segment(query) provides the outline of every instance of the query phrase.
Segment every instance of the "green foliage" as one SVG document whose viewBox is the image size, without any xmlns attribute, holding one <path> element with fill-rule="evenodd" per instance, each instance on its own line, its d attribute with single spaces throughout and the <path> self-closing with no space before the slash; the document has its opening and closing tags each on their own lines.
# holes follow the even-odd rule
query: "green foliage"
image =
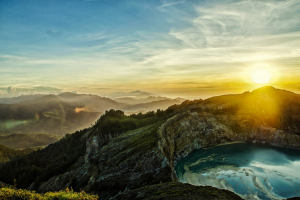
<svg viewBox="0 0 300 200">
<path fill-rule="evenodd" d="M 126 116 L 123 111 L 110 109 L 110 111 L 106 111 L 106 113 L 100 117 L 100 119 L 96 122 L 95 126 L 97 134 L 104 135 L 112 134 L 114 135 L 118 135 L 127 131 L 136 129 L 145 126 L 155 123 L 162 119 L 164 116 L 163 111 L 158 110 L 159 116 L 153 111 L 148 112 L 145 114 L 140 113 L 138 114 L 133 114 L 129 116 Z"/>
<path fill-rule="evenodd" d="M 0 164 L 6 162 L 10 161 L 11 160 L 14 158 L 16 158 L 27 154 L 33 151 L 33 149 L 16 150 L 12 149 L 8 147 L 6 147 L 2 145 L 0 145 Z"/>
<path fill-rule="evenodd" d="M 40 146 L 44 146 L 54 142 L 58 141 L 58 136 L 47 134 L 9 134 L 11 135 L 0 136 L 0 144 L 1 144 L 14 149 L 26 148 Z"/>
<path fill-rule="evenodd" d="M 9 184 L 13 184 L 13 180 L 17 179 L 17 186 L 21 188 L 28 188 L 33 182 L 37 188 L 42 182 L 49 180 L 52 177 L 63 173 L 70 169 L 80 156 L 84 156 L 86 145 L 86 141 L 81 138 L 88 130 L 93 130 L 93 134 L 97 134 L 101 137 L 105 137 L 110 134 L 111 136 L 115 137 L 128 131 L 160 122 L 172 115 L 177 111 L 187 106 L 195 104 L 203 100 L 198 100 L 196 101 L 186 101 L 182 104 L 172 106 L 165 111 L 160 110 L 148 112 L 144 114 L 140 113 L 126 116 L 123 111 L 117 110 L 112 110 L 108 111 L 96 122 L 95 126 L 89 129 L 78 131 L 73 134 L 68 134 L 56 143 L 51 144 L 44 149 L 31 153 L 20 158 L 11 161 L 0 166 L 0 180 Z M 151 148 L 157 144 L 157 136 L 156 129 L 140 137 L 132 137 L 132 139 L 127 141 L 133 149 Z"/>
<path fill-rule="evenodd" d="M 12 199 L 33 200 L 56 200 L 54 199 L 61 200 L 97 200 L 99 196 L 95 195 L 91 195 L 84 192 L 75 192 L 73 191 L 68 189 L 57 192 L 50 192 L 43 194 L 35 193 L 34 191 L 30 191 L 21 189 L 5 188 L 0 188 L 0 200 L 3 199 Z"/>
<path fill-rule="evenodd" d="M 105 134 L 120 134 L 124 132 L 153 124 L 172 115 L 176 112 L 180 110 L 189 106 L 201 103 L 204 101 L 200 99 L 192 101 L 189 100 L 185 101 L 180 105 L 176 105 L 171 106 L 165 111 L 159 109 L 155 112 L 156 111 L 150 111 L 144 114 L 143 113 L 133 114 L 126 116 L 123 111 L 119 110 L 114 110 L 112 109 L 108 111 L 103 115 L 100 118 L 95 124 L 95 128 L 97 129 L 97 133 L 102 135 Z"/>
<path fill-rule="evenodd" d="M 0 166 L 0 180 L 4 182 L 12 185 L 15 178 L 17 181 L 17 186 L 21 188 L 27 188 L 30 184 L 34 182 L 38 185 L 42 182 L 47 180 L 52 177 L 56 175 L 64 173 L 70 166 L 76 162 L 79 157 L 84 155 L 85 151 L 85 141 L 81 140 L 82 135 L 87 131 L 82 129 L 82 131 L 78 131 L 71 135 L 67 134 L 64 138 L 55 143 L 51 144 L 44 149 L 33 152 L 18 159 L 15 159 Z"/>
<path fill-rule="evenodd" d="M 129 159 L 137 153 L 146 152 L 151 149 L 157 146 L 157 142 L 159 141 L 159 136 L 157 132 L 157 131 L 159 127 L 163 122 L 164 121 L 161 121 L 154 124 L 147 126 L 131 131 L 129 131 L 115 138 L 115 140 L 119 141 L 117 145 L 124 147 L 124 151 L 126 151 L 125 155 L 123 151 L 121 154 L 124 154 L 123 159 L 119 159 L 117 162 L 113 162 L 117 165 Z M 108 146 L 103 147 L 106 148 L 110 146 Z"/>
</svg>

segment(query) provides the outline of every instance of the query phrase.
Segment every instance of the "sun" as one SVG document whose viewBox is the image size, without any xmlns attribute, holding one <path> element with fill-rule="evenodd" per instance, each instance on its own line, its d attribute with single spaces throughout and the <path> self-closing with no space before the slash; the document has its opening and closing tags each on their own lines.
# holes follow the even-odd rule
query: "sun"
<svg viewBox="0 0 300 200">
<path fill-rule="evenodd" d="M 268 70 L 263 69 L 260 69 L 253 71 L 251 77 L 253 82 L 259 84 L 264 84 L 270 82 L 272 75 Z"/>
</svg>

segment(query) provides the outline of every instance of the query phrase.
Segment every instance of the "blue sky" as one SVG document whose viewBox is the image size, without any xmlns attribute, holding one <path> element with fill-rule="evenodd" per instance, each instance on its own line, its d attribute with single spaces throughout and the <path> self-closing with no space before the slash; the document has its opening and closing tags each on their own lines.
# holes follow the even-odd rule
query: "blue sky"
<svg viewBox="0 0 300 200">
<path fill-rule="evenodd" d="M 268 68 L 273 76 L 272 85 L 297 92 L 300 91 L 300 4 L 299 0 L 273 1 L 255 1 L 251 0 L 233 1 L 211 1 L 117 0 L 25 0 L 0 0 L 0 87 L 0 94 L 5 95 L 7 86 L 35 91 L 34 88 L 41 87 L 56 90 L 101 94 L 119 91 L 144 90 L 157 94 L 201 98 L 219 94 L 240 92 L 258 87 L 249 81 L 249 73 L 257 68 Z"/>
</svg>

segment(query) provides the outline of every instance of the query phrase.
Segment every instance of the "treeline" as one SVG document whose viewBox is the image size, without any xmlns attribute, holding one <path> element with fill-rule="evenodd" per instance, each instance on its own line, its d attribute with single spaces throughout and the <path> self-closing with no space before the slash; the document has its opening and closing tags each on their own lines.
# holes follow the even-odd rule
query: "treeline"
<svg viewBox="0 0 300 200">
<path fill-rule="evenodd" d="M 36 188 L 43 182 L 47 181 L 52 177 L 63 173 L 71 169 L 71 167 L 79 158 L 85 154 L 86 142 L 82 137 L 86 132 L 88 130 L 96 130 L 95 134 L 99 134 L 101 138 L 106 134 L 120 134 L 127 131 L 152 124 L 169 117 L 181 109 L 183 109 L 188 106 L 202 102 L 202 100 L 198 100 L 194 101 L 186 101 L 179 105 L 170 106 L 166 111 L 161 110 L 153 111 L 142 114 L 142 113 L 126 116 L 123 111 L 115 110 L 106 111 L 105 114 L 100 117 L 92 128 L 82 130 L 78 131 L 73 134 L 68 134 L 59 141 L 49 145 L 44 149 L 33 152 L 20 158 L 6 163 L 0 166 L 0 181 L 13 185 L 15 180 L 18 187 L 23 188 L 27 188 L 33 183 L 35 183 Z"/>
<path fill-rule="evenodd" d="M 169 117 L 173 114 L 179 110 L 187 107 L 188 106 L 198 104 L 204 100 L 200 100 L 196 100 L 192 101 L 188 100 L 179 105 L 174 105 L 165 110 L 150 111 L 144 114 L 143 113 L 133 114 L 127 116 L 123 111 L 119 110 L 114 110 L 112 109 L 108 111 L 97 120 L 94 127 L 97 133 L 101 135 L 114 134 L 112 135 L 120 134 L 127 131 L 132 130 L 152 124 Z"/>
<path fill-rule="evenodd" d="M 58 141 L 59 137 L 55 135 L 45 134 L 12 134 L 8 135 L 0 136 L 0 144 L 4 145 L 11 148 L 16 149 L 26 148 L 40 146 L 45 146 L 51 143 Z"/>
<path fill-rule="evenodd" d="M 15 150 L 10 148 L 3 145 L 0 145 L 0 164 L 3 163 L 7 162 L 15 158 L 20 157 L 29 153 L 33 151 L 35 149 L 31 149 Z"/>
<path fill-rule="evenodd" d="M 67 134 L 64 138 L 55 143 L 51 144 L 44 149 L 33 152 L 18 159 L 13 160 L 4 164 L 0 165 L 0 180 L 6 183 L 14 185 L 14 178 L 18 187 L 23 188 L 27 188 L 33 181 L 37 186 L 42 182 L 47 180 L 55 175 L 61 174 L 65 172 L 70 166 L 76 162 L 79 157 L 84 155 L 85 151 L 85 146 L 86 142 L 81 139 L 86 130 L 78 131 L 71 135 Z"/>
</svg>

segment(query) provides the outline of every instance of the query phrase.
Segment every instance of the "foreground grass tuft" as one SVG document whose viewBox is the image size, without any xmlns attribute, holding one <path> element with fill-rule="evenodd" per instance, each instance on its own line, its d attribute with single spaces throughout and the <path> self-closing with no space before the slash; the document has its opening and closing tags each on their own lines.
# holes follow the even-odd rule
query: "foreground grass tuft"
<svg viewBox="0 0 300 200">
<path fill-rule="evenodd" d="M 68 189 L 56 192 L 50 192 L 43 194 L 35 193 L 35 191 L 30 191 L 21 189 L 5 188 L 0 188 L 0 200 L 7 200 L 11 199 L 11 200 L 15 199 L 22 200 L 97 200 L 99 196 L 88 194 L 82 191 L 83 192 L 75 192 L 71 190 Z"/>
</svg>

